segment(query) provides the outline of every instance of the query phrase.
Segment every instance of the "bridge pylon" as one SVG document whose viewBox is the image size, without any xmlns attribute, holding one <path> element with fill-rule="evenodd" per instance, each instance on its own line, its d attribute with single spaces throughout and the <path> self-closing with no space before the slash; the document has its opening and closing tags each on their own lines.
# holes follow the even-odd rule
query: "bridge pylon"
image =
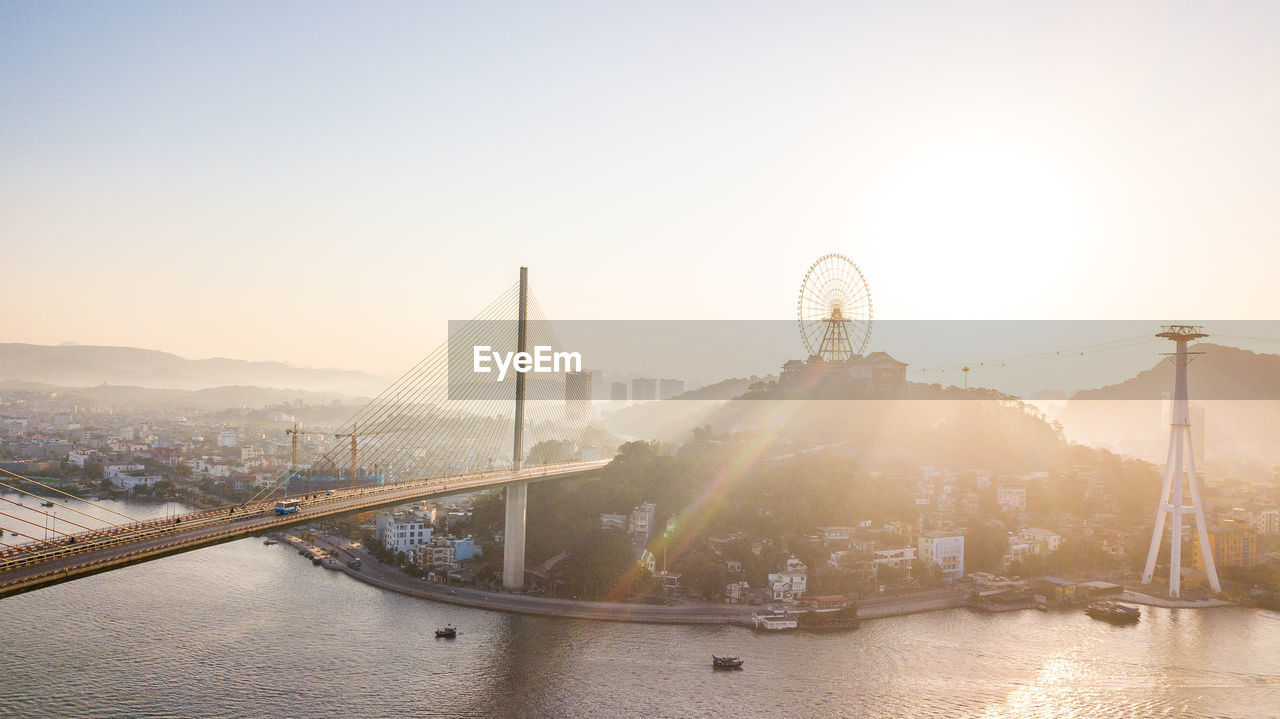
<svg viewBox="0 0 1280 719">
<path fill-rule="evenodd" d="M 523 588 L 524 578 L 525 543 L 527 511 L 527 481 L 514 482 L 506 487 L 504 542 L 503 584 L 506 589 L 519 590 Z M 515 376 L 515 399 L 513 457 L 513 468 L 517 473 L 522 469 L 525 389 L 525 373 L 517 372 Z M 517 327 L 517 353 L 527 352 L 528 276 L 528 267 L 521 267 L 519 278 L 518 318 Z"/>
</svg>

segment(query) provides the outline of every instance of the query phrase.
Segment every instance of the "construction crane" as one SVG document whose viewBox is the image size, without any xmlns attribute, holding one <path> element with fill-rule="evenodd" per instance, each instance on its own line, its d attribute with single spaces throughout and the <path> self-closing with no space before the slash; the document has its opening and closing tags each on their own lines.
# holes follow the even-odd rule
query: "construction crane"
<svg viewBox="0 0 1280 719">
<path fill-rule="evenodd" d="M 297 422 L 294 422 L 292 428 L 285 430 L 286 434 L 291 435 L 291 460 L 288 481 L 286 479 L 285 496 L 288 496 L 289 484 L 292 479 L 297 474 L 297 459 L 298 439 L 299 435 L 324 434 L 322 431 L 311 431 L 299 430 Z"/>
<path fill-rule="evenodd" d="M 350 455 L 351 459 L 350 482 L 349 486 L 354 488 L 357 463 L 359 438 L 406 431 L 412 431 L 407 427 L 386 427 L 369 430 L 359 431 L 357 423 L 353 423 L 352 431 L 348 433 L 335 433 L 335 439 L 350 439 Z"/>
</svg>

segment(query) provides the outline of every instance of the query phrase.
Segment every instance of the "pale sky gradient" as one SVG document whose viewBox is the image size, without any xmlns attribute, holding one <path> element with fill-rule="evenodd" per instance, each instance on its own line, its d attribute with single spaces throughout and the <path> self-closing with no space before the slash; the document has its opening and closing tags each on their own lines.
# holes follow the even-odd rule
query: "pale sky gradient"
<svg viewBox="0 0 1280 719">
<path fill-rule="evenodd" d="M 0 341 L 133 345 L 198 357 L 223 356 L 389 372 L 409 366 L 444 339 L 447 320 L 471 317 L 530 264 L 533 287 L 552 318 L 788 318 L 807 264 L 826 251 L 849 253 L 870 278 L 877 318 L 1273 318 L 1280 303 L 1280 42 L 1279 3 L 564 3 L 145 2 L 0 4 L 0 239 L 5 279 Z"/>
</svg>

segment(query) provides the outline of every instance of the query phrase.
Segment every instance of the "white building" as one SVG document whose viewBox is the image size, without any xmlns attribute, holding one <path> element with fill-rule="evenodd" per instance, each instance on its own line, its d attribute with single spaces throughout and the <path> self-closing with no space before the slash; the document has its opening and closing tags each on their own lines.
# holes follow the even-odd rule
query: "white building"
<svg viewBox="0 0 1280 719">
<path fill-rule="evenodd" d="M 792 556 L 786 561 L 783 572 L 768 574 L 770 596 L 775 600 L 784 601 L 794 601 L 801 598 L 807 589 L 807 568 L 796 556 Z"/>
<path fill-rule="evenodd" d="M 1059 550 L 1063 540 L 1062 536 L 1050 530 L 1039 528 L 1027 528 L 1019 531 L 1019 538 L 1023 540 L 1028 544 L 1036 546 L 1035 553 L 1049 553 Z"/>
<path fill-rule="evenodd" d="M 1002 485 L 997 488 L 997 501 L 1001 508 L 1007 511 L 1014 510 L 1024 510 L 1026 507 L 1026 488 L 1022 486 Z"/>
<path fill-rule="evenodd" d="M 823 541 L 828 542 L 846 542 L 855 534 L 856 530 L 851 527 L 835 526 L 837 527 L 817 527 L 817 530 Z"/>
<path fill-rule="evenodd" d="M 115 480 L 116 478 L 128 475 L 132 473 L 140 472 L 145 469 L 143 465 L 139 464 L 124 464 L 122 465 L 111 465 L 104 467 L 104 476 L 108 479 Z"/>
<path fill-rule="evenodd" d="M 628 531 L 636 541 L 642 541 L 647 543 L 650 538 L 653 527 L 656 505 L 650 502 L 645 502 L 638 506 L 630 513 L 628 523 Z"/>
<path fill-rule="evenodd" d="M 600 515 L 601 525 L 601 530 L 621 530 L 626 529 L 628 522 L 628 516 L 624 514 L 610 514 L 606 513 Z"/>
<path fill-rule="evenodd" d="M 647 549 L 643 549 L 638 552 L 637 561 L 640 567 L 652 575 L 656 570 L 656 557 Z"/>
<path fill-rule="evenodd" d="M 923 533 L 919 536 L 917 546 L 918 556 L 936 563 L 941 568 L 944 581 L 951 582 L 964 577 L 964 536 L 942 531 L 932 531 Z"/>
<path fill-rule="evenodd" d="M 910 568 L 917 556 L 917 547 L 904 547 L 888 549 L 876 550 L 872 552 L 872 563 L 873 567 L 877 572 L 881 567 Z"/>
<path fill-rule="evenodd" d="M 807 572 L 799 572 L 785 571 L 768 575 L 769 589 L 772 599 L 780 601 L 794 601 L 802 597 L 807 588 Z"/>
<path fill-rule="evenodd" d="M 1266 508 L 1255 513 L 1253 524 L 1256 531 L 1262 534 L 1273 536 L 1280 535 L 1280 508 Z"/>
<path fill-rule="evenodd" d="M 121 475 L 116 475 L 110 478 L 111 486 L 125 490 L 131 490 L 137 486 L 154 487 L 155 483 L 163 478 L 159 475 L 136 475 L 125 474 Z"/>
<path fill-rule="evenodd" d="M 233 447 L 237 446 L 238 434 L 236 430 L 223 430 L 218 433 L 217 438 L 217 446 L 222 447 Z"/>
<path fill-rule="evenodd" d="M 385 513 L 378 515 L 375 526 L 375 538 L 379 540 L 387 550 L 396 553 L 404 553 L 414 556 L 418 547 L 431 541 L 433 528 L 421 513 L 411 511 L 395 513 Z"/>
<path fill-rule="evenodd" d="M 68 462 L 82 469 L 86 462 L 100 462 L 105 458 L 100 451 L 92 449 L 84 449 L 82 450 L 71 450 L 68 454 Z"/>
</svg>

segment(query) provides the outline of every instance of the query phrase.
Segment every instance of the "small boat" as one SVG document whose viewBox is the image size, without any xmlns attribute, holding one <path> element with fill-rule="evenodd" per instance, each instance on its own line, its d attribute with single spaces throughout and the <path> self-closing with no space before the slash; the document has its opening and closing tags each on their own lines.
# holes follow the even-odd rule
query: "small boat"
<svg viewBox="0 0 1280 719">
<path fill-rule="evenodd" d="M 51 501 L 46 501 L 41 503 L 41 506 L 46 508 L 55 506 L 53 505 L 55 504 Z"/>
<path fill-rule="evenodd" d="M 713 661 L 713 667 L 717 669 L 737 669 L 741 668 L 744 662 L 741 658 L 728 656 L 723 657 L 712 655 Z"/>
<path fill-rule="evenodd" d="M 445 627 L 435 629 L 435 636 L 438 638 L 456 638 L 458 629 L 451 624 L 447 624 Z"/>
<path fill-rule="evenodd" d="M 1093 618 L 1118 624 L 1133 623 L 1139 621 L 1141 613 L 1139 608 L 1109 600 L 1093 602 L 1085 610 L 1087 615 Z"/>
</svg>

